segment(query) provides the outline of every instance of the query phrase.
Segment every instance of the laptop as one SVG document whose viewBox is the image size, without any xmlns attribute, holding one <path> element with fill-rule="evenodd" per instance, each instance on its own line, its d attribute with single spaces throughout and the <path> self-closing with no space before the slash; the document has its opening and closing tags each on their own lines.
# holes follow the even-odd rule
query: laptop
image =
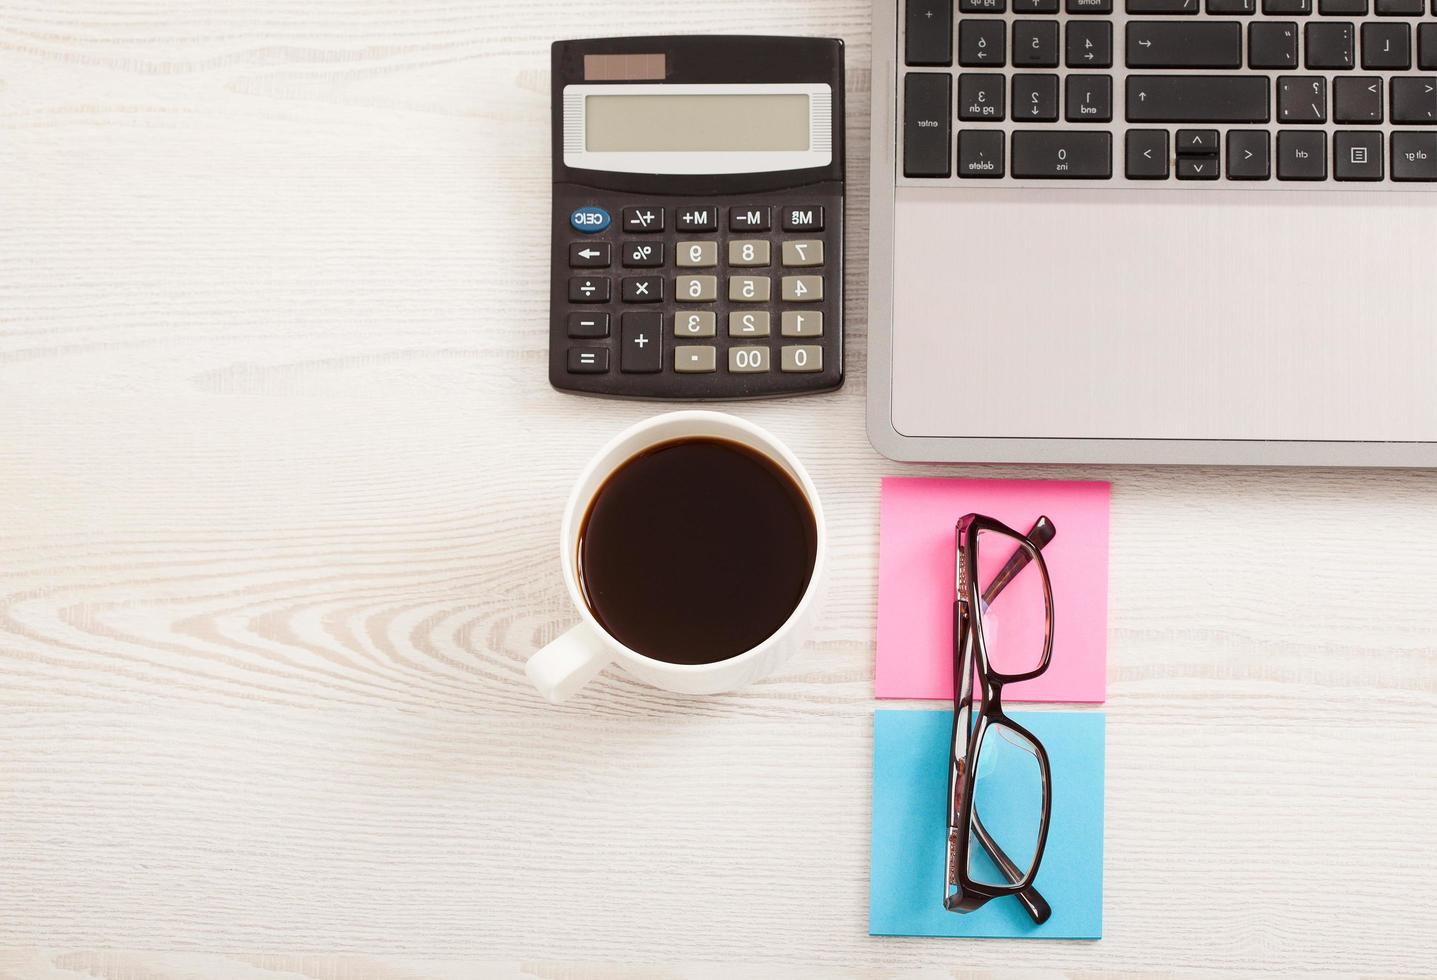
<svg viewBox="0 0 1437 980">
<path fill-rule="evenodd" d="M 868 431 L 875 448 L 896 460 L 1437 467 L 1437 0 L 874 0 Z"/>
</svg>

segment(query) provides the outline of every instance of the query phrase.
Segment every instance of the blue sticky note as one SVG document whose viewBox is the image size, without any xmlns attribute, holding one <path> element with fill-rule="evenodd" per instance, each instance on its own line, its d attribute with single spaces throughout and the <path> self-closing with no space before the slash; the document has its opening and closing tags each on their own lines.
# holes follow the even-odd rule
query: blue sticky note
<svg viewBox="0 0 1437 980">
<path fill-rule="evenodd" d="M 1052 816 L 1045 852 L 1034 884 L 1053 908 L 1049 921 L 1036 927 L 1015 897 L 996 898 L 974 913 L 956 914 L 943 908 L 947 764 L 952 722 L 952 711 L 882 710 L 875 712 L 870 921 L 870 935 L 1084 939 L 1101 939 L 1102 911 L 1104 772 L 1104 713 L 1097 711 L 1056 712 L 1052 711 L 1011 712 L 1011 717 L 1038 737 L 1049 754 L 1053 782 Z"/>
</svg>

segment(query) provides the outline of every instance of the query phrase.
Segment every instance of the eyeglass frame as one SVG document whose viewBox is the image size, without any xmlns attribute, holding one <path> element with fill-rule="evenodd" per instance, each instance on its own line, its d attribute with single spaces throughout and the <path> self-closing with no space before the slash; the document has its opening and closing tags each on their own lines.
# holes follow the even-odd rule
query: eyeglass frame
<svg viewBox="0 0 1437 980">
<path fill-rule="evenodd" d="M 1050 824 L 1052 792 L 1050 761 L 1041 740 L 1002 711 L 1001 694 L 1004 685 L 1039 677 L 1050 665 L 1054 633 L 1054 610 L 1051 582 L 1041 549 L 1054 538 L 1057 529 L 1046 516 L 1041 516 L 1025 536 L 989 516 L 968 513 L 955 526 L 954 683 L 953 727 L 949 758 L 944 908 L 961 914 L 975 911 L 993 899 L 1016 895 L 1035 924 L 1042 925 L 1051 915 L 1051 907 L 1032 884 L 1042 860 Z M 1043 799 L 1038 838 L 1031 866 L 1023 876 L 983 825 L 972 805 L 976 780 L 964 778 L 979 757 L 988 729 L 996 721 L 1027 739 L 1035 749 L 1042 777 Z M 1022 569 L 1035 560 L 1041 573 L 1046 609 L 1046 635 L 1042 657 L 1035 669 L 1019 674 L 1005 674 L 991 668 L 982 629 L 982 611 Z M 981 595 L 977 572 L 978 533 L 985 530 L 1012 538 L 1016 550 Z M 973 835 L 1009 882 L 1005 887 L 976 882 L 968 874 L 969 845 Z M 975 664 L 982 691 L 981 706 L 970 732 L 968 716 L 973 710 Z"/>
</svg>

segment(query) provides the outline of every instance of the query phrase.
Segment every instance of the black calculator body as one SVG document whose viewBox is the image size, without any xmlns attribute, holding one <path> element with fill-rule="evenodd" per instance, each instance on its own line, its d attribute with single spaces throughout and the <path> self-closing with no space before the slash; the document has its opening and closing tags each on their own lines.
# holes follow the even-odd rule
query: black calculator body
<svg viewBox="0 0 1437 980">
<path fill-rule="evenodd" d="M 661 36 L 560 41 L 552 47 L 553 167 L 550 380 L 556 389 L 619 397 L 704 400 L 767 397 L 832 390 L 843 381 L 844 45 L 837 39 L 752 36 Z"/>
</svg>

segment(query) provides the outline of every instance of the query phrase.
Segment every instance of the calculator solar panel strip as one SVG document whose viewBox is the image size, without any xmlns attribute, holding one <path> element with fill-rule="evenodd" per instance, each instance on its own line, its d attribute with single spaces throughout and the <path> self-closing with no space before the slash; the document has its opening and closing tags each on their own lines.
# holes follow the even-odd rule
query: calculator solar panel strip
<svg viewBox="0 0 1437 980">
<path fill-rule="evenodd" d="M 844 142 L 843 43 L 838 39 L 760 36 L 695 35 L 565 40 L 552 45 L 553 163 L 549 378 L 556 389 L 615 397 L 698 400 L 770 397 L 833 390 L 843 382 L 843 292 Z M 656 104 L 674 95 L 701 114 L 707 98 L 760 99 L 805 97 L 797 119 L 803 146 L 786 150 L 742 148 L 762 137 L 762 122 L 748 115 L 752 100 L 723 117 L 730 121 L 704 129 L 699 117 L 681 116 L 672 130 L 656 132 L 667 109 Z M 677 129 L 700 129 L 705 149 L 669 146 L 660 151 L 594 152 L 595 96 L 650 100 L 625 111 L 624 139 L 656 145 L 682 143 Z M 748 119 L 748 133 L 731 120 Z"/>
<path fill-rule="evenodd" d="M 868 427 L 874 445 L 892 458 L 914 460 L 1306 465 L 1437 465 L 1437 26 L 1437 0 L 875 0 Z"/>
</svg>

